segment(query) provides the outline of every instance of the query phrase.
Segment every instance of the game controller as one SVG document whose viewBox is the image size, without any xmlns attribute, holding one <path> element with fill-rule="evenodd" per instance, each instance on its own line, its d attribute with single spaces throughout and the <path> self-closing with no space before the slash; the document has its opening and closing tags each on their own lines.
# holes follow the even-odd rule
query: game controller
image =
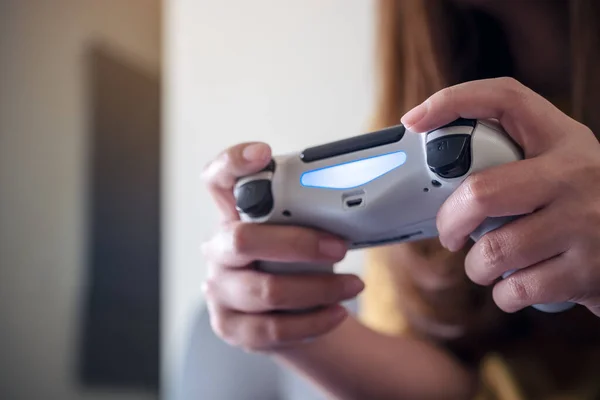
<svg viewBox="0 0 600 400">
<path fill-rule="evenodd" d="M 402 124 L 376 131 L 308 148 L 302 151 L 274 156 L 268 166 L 259 172 L 239 179 L 235 185 L 234 194 L 241 220 L 245 222 L 304 226 L 338 235 L 347 241 L 351 250 L 419 240 L 438 236 L 436 217 L 438 210 L 445 201 L 469 175 L 488 168 L 523 159 L 523 152 L 495 120 L 459 119 L 425 134 L 408 131 Z M 313 263 L 280 263 L 259 261 L 256 268 L 271 273 L 300 273 L 333 272 L 333 266 Z M 489 232 L 520 216 L 487 218 L 470 236 L 475 242 Z M 572 307 L 574 303 L 534 304 L 535 309 L 546 312 L 561 312 Z M 504 279 L 514 271 L 506 271 Z"/>
</svg>

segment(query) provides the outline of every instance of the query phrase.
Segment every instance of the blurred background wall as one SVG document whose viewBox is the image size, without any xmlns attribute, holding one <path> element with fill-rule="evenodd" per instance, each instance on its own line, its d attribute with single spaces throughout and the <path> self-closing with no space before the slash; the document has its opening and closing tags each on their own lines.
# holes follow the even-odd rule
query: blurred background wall
<svg viewBox="0 0 600 400">
<path fill-rule="evenodd" d="M 159 77 L 161 62 L 161 6 L 158 0 L 0 0 L 0 397 L 4 399 L 149 399 L 157 397 L 156 390 L 138 385 L 88 388 L 81 383 L 81 334 L 85 311 L 89 306 L 90 288 L 88 254 L 89 172 L 94 113 L 91 108 L 90 49 L 100 48 L 131 70 L 148 77 Z"/>
<path fill-rule="evenodd" d="M 277 154 L 367 131 L 373 104 L 372 65 L 373 3 L 365 0 L 307 0 L 300 2 L 272 0 L 0 0 L 0 399 L 179 399 L 183 375 L 207 385 L 236 385 L 243 381 L 227 372 L 245 374 L 242 369 L 227 369 L 236 362 L 235 350 L 216 346 L 206 326 L 197 329 L 198 316 L 204 312 L 200 286 L 207 273 L 198 249 L 214 230 L 218 217 L 200 179 L 200 171 L 220 150 L 239 141 L 266 140 Z M 350 254 L 339 269 L 361 273 L 361 253 Z M 158 293 L 161 297 L 160 346 L 158 340 Z M 159 350 L 162 396 L 158 389 Z M 214 350 L 208 353 L 193 352 L 204 346 Z M 158 291 L 158 267 L 162 269 Z"/>
<path fill-rule="evenodd" d="M 362 0 L 306 0 L 302 1 L 258 0 L 224 0 L 218 1 L 173 0 L 165 2 L 164 139 L 163 210 L 164 264 L 162 275 L 162 388 L 165 398 L 176 398 L 180 385 L 184 358 L 207 356 L 188 353 L 197 315 L 202 309 L 201 284 L 206 275 L 206 267 L 200 255 L 200 244 L 210 236 L 217 223 L 216 211 L 200 179 L 200 170 L 223 148 L 241 141 L 260 140 L 271 144 L 275 152 L 296 151 L 306 146 L 347 137 L 367 131 L 373 105 L 372 70 L 373 2 Z M 361 273 L 361 254 L 350 254 L 339 268 Z M 235 385 L 248 384 L 239 373 L 220 380 Z M 214 356 L 203 365 L 217 368 L 222 359 Z"/>
</svg>

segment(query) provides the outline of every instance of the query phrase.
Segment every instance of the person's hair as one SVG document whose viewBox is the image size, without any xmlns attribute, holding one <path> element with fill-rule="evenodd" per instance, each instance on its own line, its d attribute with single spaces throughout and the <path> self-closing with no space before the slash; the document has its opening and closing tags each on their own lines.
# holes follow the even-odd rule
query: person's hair
<svg viewBox="0 0 600 400">
<path fill-rule="evenodd" d="M 471 28 L 476 27 L 487 35 L 501 36 L 483 15 L 463 12 L 449 0 L 379 0 L 376 11 L 377 19 L 376 41 L 377 45 L 378 93 L 374 125 L 379 127 L 397 124 L 402 114 L 442 88 L 467 80 L 506 75 L 510 73 L 510 67 L 504 63 L 502 51 L 494 49 L 484 54 L 490 46 L 477 47 L 477 40 Z M 571 93 L 569 115 L 583 123 L 598 114 L 596 100 L 600 99 L 600 35 L 600 0 L 569 0 L 568 4 L 570 39 L 570 54 L 564 54 L 572 60 L 570 81 Z"/>
<path fill-rule="evenodd" d="M 376 14 L 377 95 L 376 108 L 372 125 L 376 129 L 398 124 L 403 114 L 442 88 L 468 80 L 505 76 L 510 76 L 513 72 L 509 49 L 499 24 L 483 13 L 459 8 L 450 0 L 378 0 Z M 464 326 L 468 331 L 479 325 L 485 330 L 494 319 L 490 303 L 484 289 L 472 284 L 463 274 L 461 255 L 445 254 L 438 240 L 433 239 L 408 244 L 419 254 L 440 255 L 428 266 L 396 265 L 410 263 L 410 259 L 397 252 L 398 246 L 372 249 L 369 253 L 372 268 L 383 272 L 397 285 L 395 305 L 402 310 L 408 321 L 408 329 L 413 330 L 418 325 L 417 330 L 436 336 L 441 330 L 434 326 Z M 566 99 L 569 109 L 564 111 L 577 120 L 587 125 L 600 137 L 600 113 L 597 109 L 600 98 L 600 0 L 571 0 L 563 4 L 569 11 L 570 54 L 564 54 L 571 59 L 569 83 L 570 97 Z M 410 270 L 428 268 L 451 284 L 442 284 L 444 289 L 429 291 L 418 286 Z"/>
</svg>

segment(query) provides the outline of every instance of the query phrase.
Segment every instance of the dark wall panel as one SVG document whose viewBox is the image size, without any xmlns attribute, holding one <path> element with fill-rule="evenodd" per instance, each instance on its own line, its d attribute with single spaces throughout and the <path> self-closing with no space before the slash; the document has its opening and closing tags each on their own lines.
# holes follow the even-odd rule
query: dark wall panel
<svg viewBox="0 0 600 400">
<path fill-rule="evenodd" d="M 159 77 L 128 64 L 110 52 L 98 47 L 89 52 L 89 85 L 91 100 L 91 135 L 89 143 L 89 255 L 87 269 L 88 280 L 84 298 L 79 373 L 83 384 L 92 386 L 141 388 L 157 390 L 159 378 L 159 311 L 160 221 L 160 88 Z"/>
</svg>

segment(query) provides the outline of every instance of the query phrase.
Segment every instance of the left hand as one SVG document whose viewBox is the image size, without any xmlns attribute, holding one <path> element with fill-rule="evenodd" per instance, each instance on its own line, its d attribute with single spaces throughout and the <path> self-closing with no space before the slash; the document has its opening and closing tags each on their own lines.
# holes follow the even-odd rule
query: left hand
<svg viewBox="0 0 600 400">
<path fill-rule="evenodd" d="M 499 78 L 464 83 L 441 90 L 402 117 L 403 124 L 416 133 L 428 131 L 460 117 L 498 120 L 507 132 L 524 150 L 525 160 L 496 167 L 469 176 L 441 207 L 436 219 L 441 243 L 452 252 L 465 246 L 471 232 L 487 217 L 530 214 L 485 235 L 470 249 L 465 262 L 466 273 L 471 280 L 482 285 L 494 284 L 493 295 L 495 303 L 505 312 L 514 312 L 534 304 L 570 301 L 581 304 L 600 317 L 600 144 L 590 129 L 566 115 L 545 99 L 511 78 Z M 505 271 L 518 270 L 507 279 L 497 281 Z"/>
</svg>

